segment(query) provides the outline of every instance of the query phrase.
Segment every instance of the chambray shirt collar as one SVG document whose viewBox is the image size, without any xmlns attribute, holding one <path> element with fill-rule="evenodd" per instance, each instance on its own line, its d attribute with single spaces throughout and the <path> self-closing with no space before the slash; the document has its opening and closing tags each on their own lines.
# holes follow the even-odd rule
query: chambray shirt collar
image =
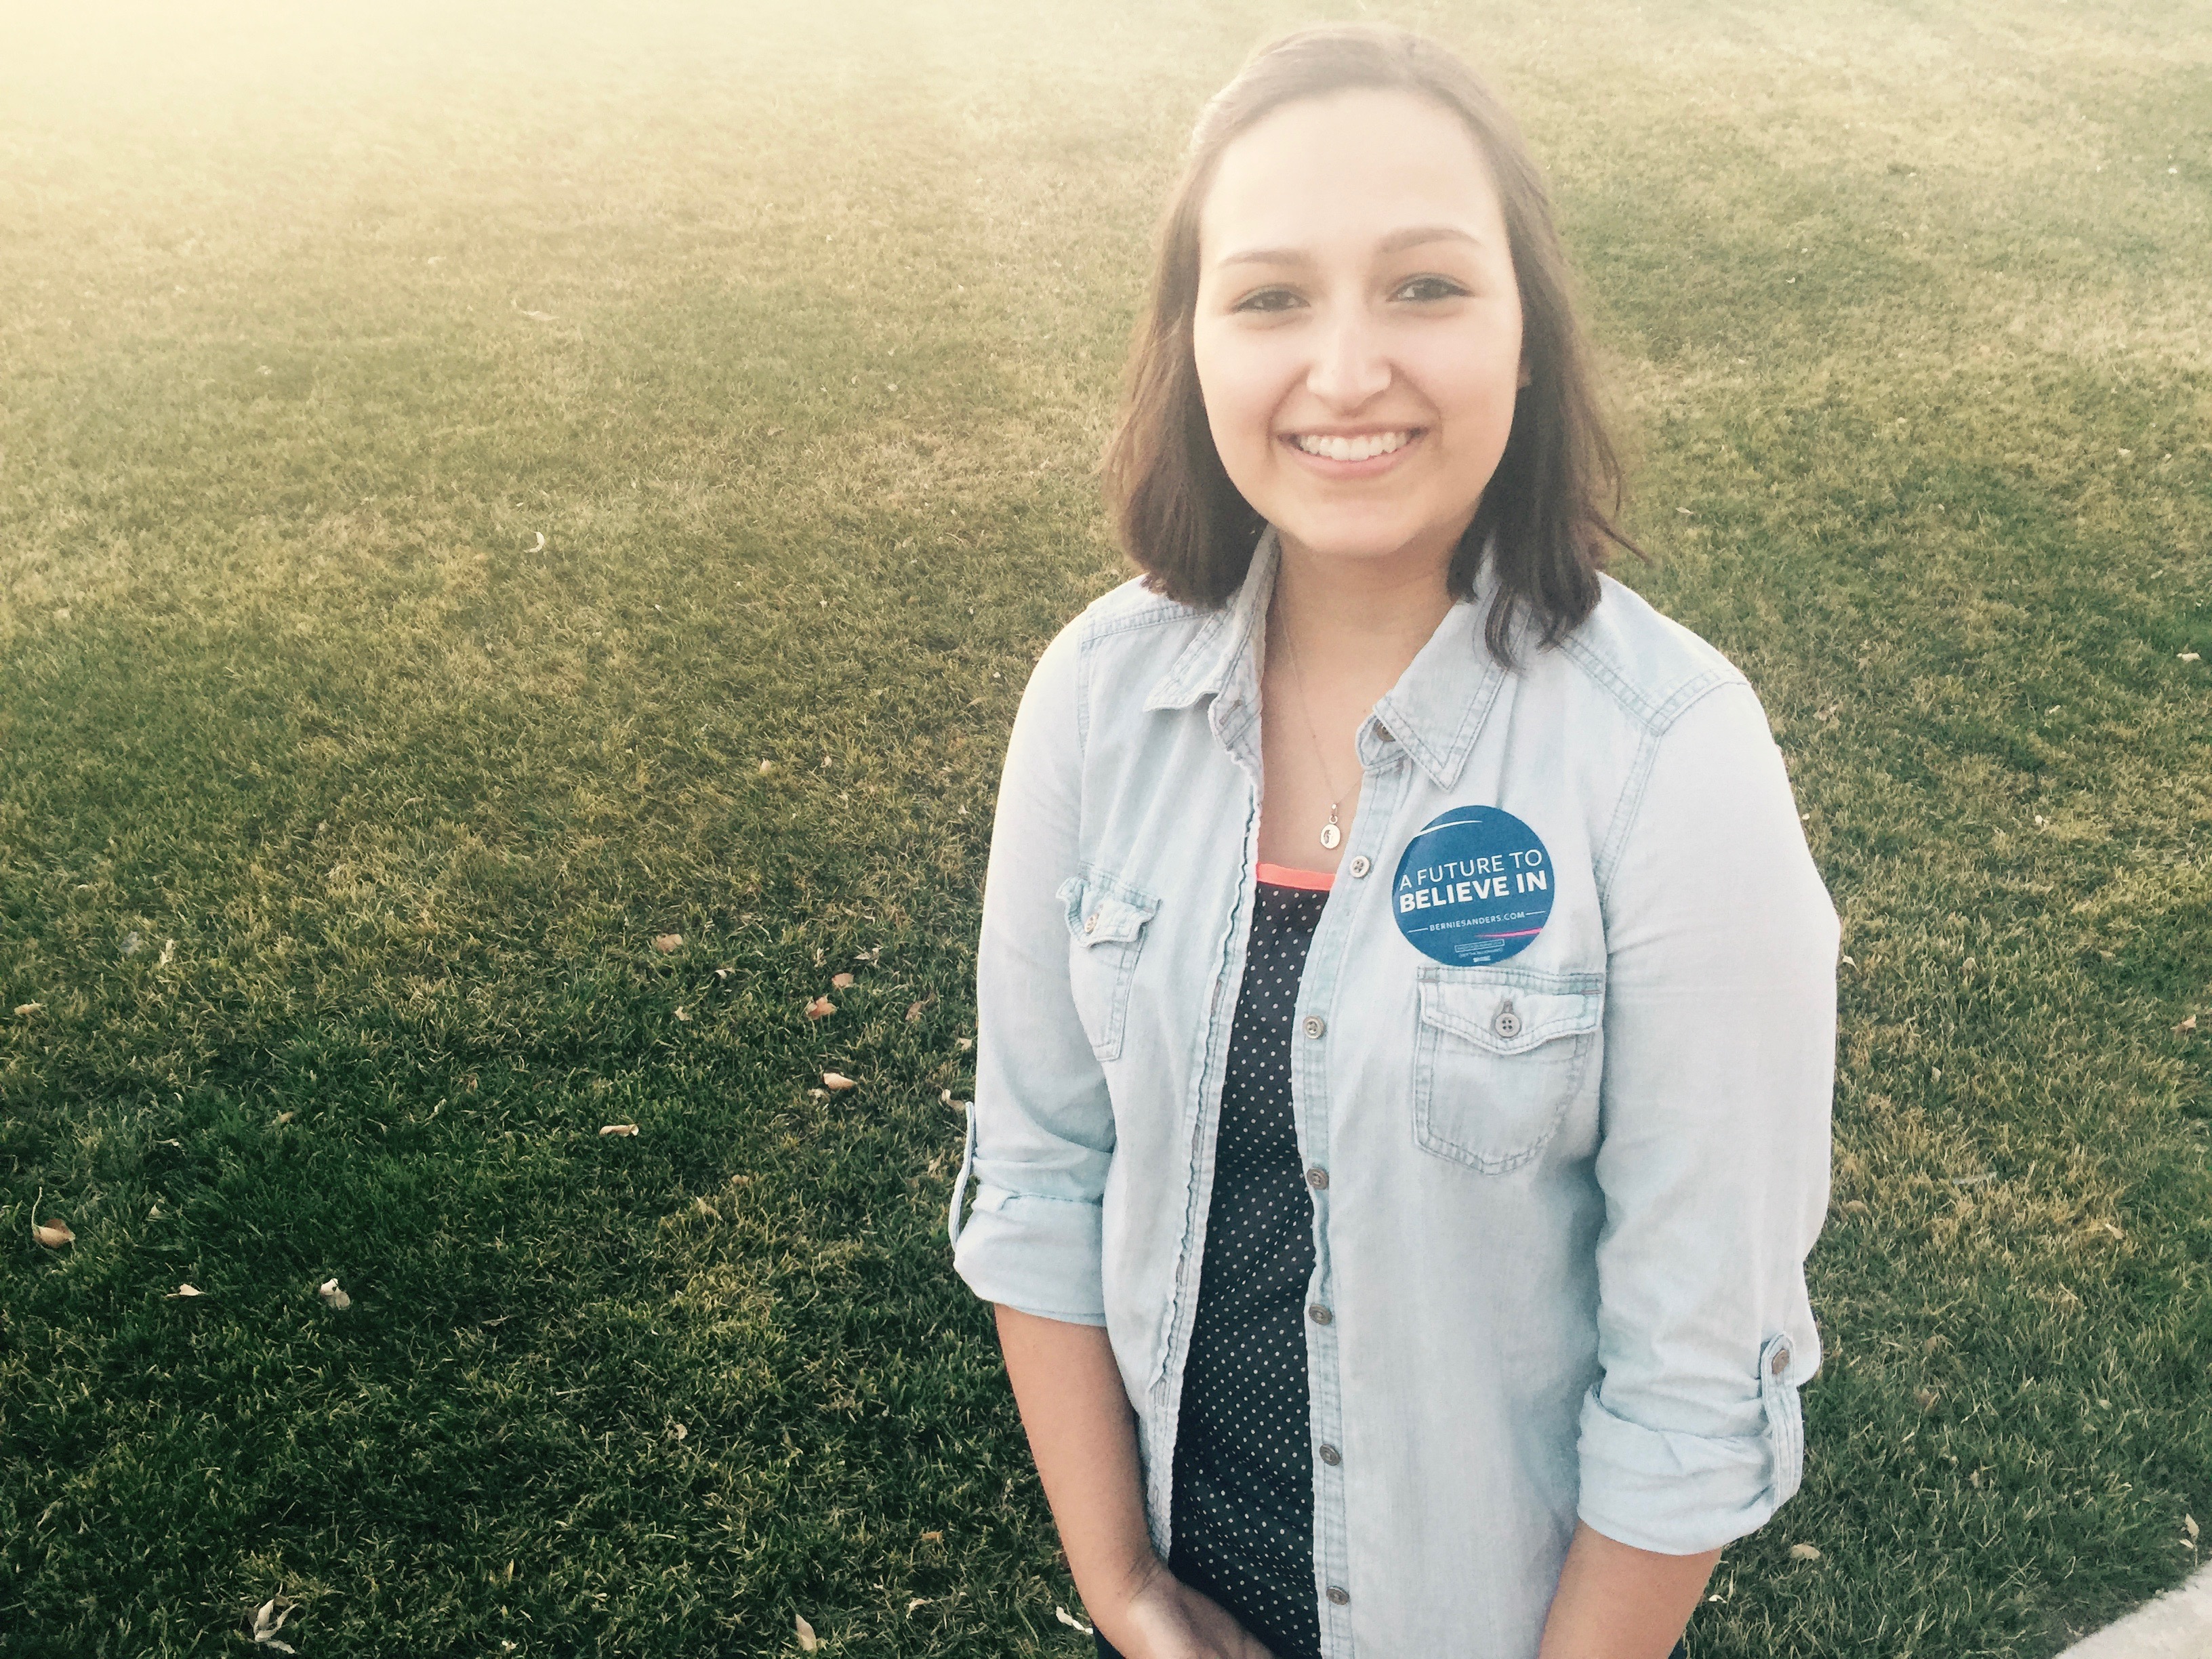
<svg viewBox="0 0 2212 1659">
<path fill-rule="evenodd" d="M 1186 708 L 1205 697 L 1236 702 L 1256 707 L 1266 621 L 1278 562 L 1279 543 L 1273 526 L 1266 528 L 1255 546 L 1245 578 L 1226 605 L 1207 614 L 1188 645 L 1155 684 L 1144 707 L 1149 711 Z"/>
<path fill-rule="evenodd" d="M 1486 649 L 1482 627 L 1497 588 L 1492 561 L 1486 556 L 1479 568 L 1474 596 L 1455 604 L 1397 683 L 1378 703 L 1356 738 L 1362 764 L 1370 769 L 1387 764 L 1402 749 L 1437 788 L 1453 788 L 1508 674 Z M 1247 576 L 1226 605 L 1207 615 L 1190 642 L 1152 688 L 1145 706 L 1152 711 L 1185 708 L 1211 696 L 1210 724 L 1224 742 L 1258 714 L 1267 611 L 1279 563 L 1277 532 L 1269 526 L 1255 546 Z M 1527 648 L 1526 631 L 1516 617 L 1514 647 Z"/>
</svg>

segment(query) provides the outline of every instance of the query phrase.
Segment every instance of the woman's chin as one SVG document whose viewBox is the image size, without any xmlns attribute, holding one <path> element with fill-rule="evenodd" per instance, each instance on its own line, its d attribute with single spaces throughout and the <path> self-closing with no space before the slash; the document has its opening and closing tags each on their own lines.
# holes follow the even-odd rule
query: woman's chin
<svg viewBox="0 0 2212 1659">
<path fill-rule="evenodd" d="M 1376 567 L 1400 562 L 1447 566 L 1458 542 L 1459 532 L 1430 525 L 1372 521 L 1351 523 L 1305 520 L 1301 516 L 1290 521 L 1273 521 L 1285 551 L 1292 556 L 1331 565 Z"/>
</svg>

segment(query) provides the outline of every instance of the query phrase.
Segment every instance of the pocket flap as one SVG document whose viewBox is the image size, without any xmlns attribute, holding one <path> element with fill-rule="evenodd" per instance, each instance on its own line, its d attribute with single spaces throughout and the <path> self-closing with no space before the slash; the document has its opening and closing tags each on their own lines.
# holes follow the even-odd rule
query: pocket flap
<svg viewBox="0 0 2212 1659">
<path fill-rule="evenodd" d="M 1077 940 L 1091 946 L 1110 943 L 1126 944 L 1136 940 L 1158 907 L 1158 900 L 1105 878 L 1076 877 L 1062 884 L 1057 893 L 1066 905 L 1067 926 Z"/>
<path fill-rule="evenodd" d="M 1477 981 L 1448 980 L 1425 975 L 1419 988 L 1420 1020 L 1425 1024 L 1498 1054 L 1519 1054 L 1559 1037 L 1591 1032 L 1600 1024 L 1603 1001 L 1599 975 L 1547 975 L 1547 984 L 1533 974 Z"/>
</svg>

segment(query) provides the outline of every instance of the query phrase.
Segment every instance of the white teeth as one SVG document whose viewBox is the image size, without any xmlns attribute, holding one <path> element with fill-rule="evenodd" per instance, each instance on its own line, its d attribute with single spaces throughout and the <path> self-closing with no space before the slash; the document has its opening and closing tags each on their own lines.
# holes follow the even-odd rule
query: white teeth
<svg viewBox="0 0 2212 1659">
<path fill-rule="evenodd" d="M 1297 434 L 1293 440 L 1297 446 L 1309 453 L 1340 461 L 1361 461 L 1394 452 L 1410 441 L 1413 434 L 1410 429 L 1350 437 L 1307 434 Z"/>
</svg>

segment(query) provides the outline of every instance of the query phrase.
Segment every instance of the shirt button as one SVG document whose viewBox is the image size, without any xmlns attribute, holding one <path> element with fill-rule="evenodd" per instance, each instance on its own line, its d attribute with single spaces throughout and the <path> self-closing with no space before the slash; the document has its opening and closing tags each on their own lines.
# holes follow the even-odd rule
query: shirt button
<svg viewBox="0 0 2212 1659">
<path fill-rule="evenodd" d="M 1337 1448 L 1330 1444 L 1323 1443 L 1318 1447 L 1318 1455 L 1322 1462 L 1328 1466 L 1334 1467 L 1339 1466 L 1341 1462 L 1341 1455 Z"/>
<path fill-rule="evenodd" d="M 1374 733 L 1378 742 L 1387 744 L 1395 740 L 1392 733 L 1389 728 L 1378 721 L 1374 727 Z"/>
<path fill-rule="evenodd" d="M 1307 1170 L 1305 1177 L 1310 1186 L 1316 1190 L 1326 1189 L 1329 1184 L 1329 1175 L 1326 1169 L 1320 1166 L 1315 1166 Z"/>
<path fill-rule="evenodd" d="M 1317 1016 L 1309 1016 L 1303 1022 L 1304 1035 L 1310 1039 L 1320 1039 L 1323 1035 L 1326 1029 L 1324 1019 Z"/>
<path fill-rule="evenodd" d="M 1493 1030 L 1499 1038 L 1510 1041 L 1517 1036 L 1522 1030 L 1522 1019 L 1510 1006 L 1498 1012 L 1493 1021 Z"/>
<path fill-rule="evenodd" d="M 1350 861 L 1349 872 L 1354 878 L 1364 878 L 1371 867 L 1370 860 L 1364 855 L 1358 855 Z"/>
<path fill-rule="evenodd" d="M 1348 1590 L 1341 1587 L 1332 1585 L 1328 1587 L 1325 1593 L 1328 1601 L 1334 1606 L 1347 1606 L 1350 1599 Z"/>
<path fill-rule="evenodd" d="M 1333 1311 L 1324 1304 L 1311 1304 L 1308 1310 L 1310 1317 L 1317 1324 L 1328 1327 L 1333 1322 Z"/>
<path fill-rule="evenodd" d="M 1790 1350 L 1785 1346 L 1776 1351 L 1771 1362 L 1771 1372 L 1778 1378 L 1781 1376 L 1787 1367 L 1790 1358 Z"/>
</svg>

